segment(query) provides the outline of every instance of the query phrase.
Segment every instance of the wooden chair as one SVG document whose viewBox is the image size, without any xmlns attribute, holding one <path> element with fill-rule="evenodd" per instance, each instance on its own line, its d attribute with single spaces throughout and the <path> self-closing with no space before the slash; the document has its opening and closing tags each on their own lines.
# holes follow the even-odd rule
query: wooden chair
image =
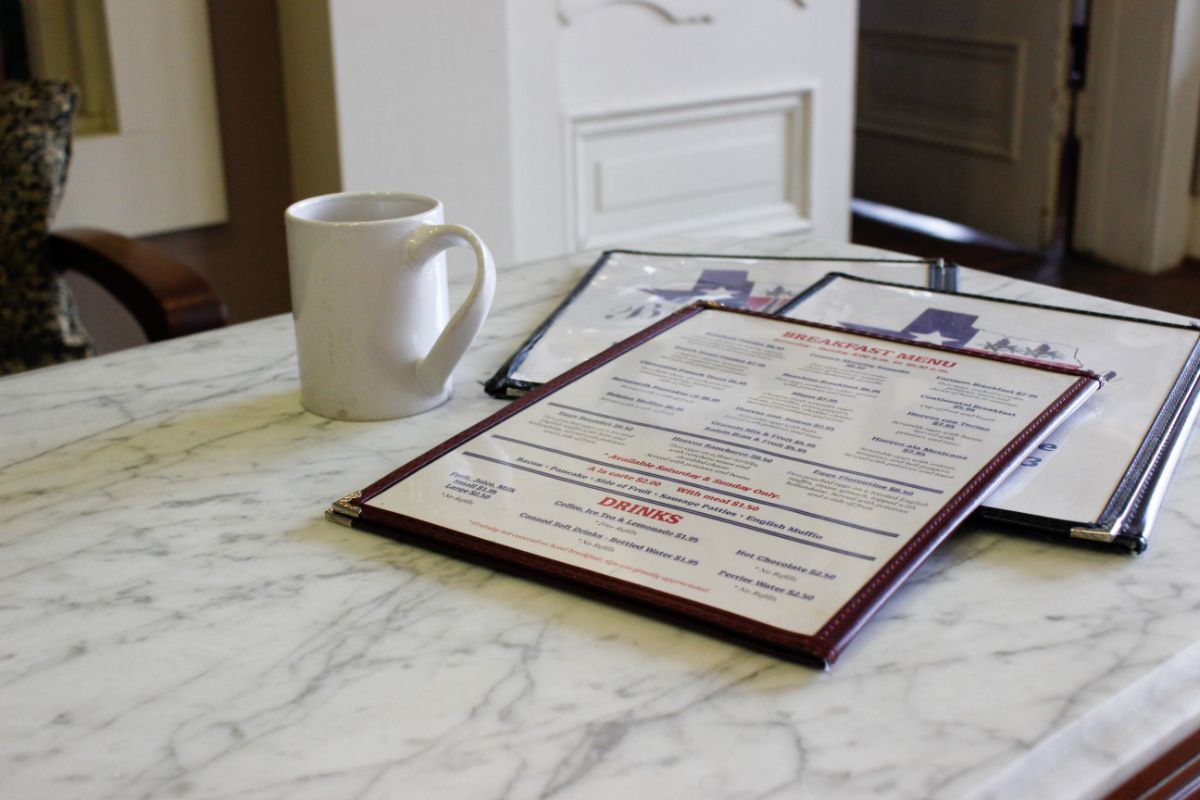
<svg viewBox="0 0 1200 800">
<path fill-rule="evenodd" d="M 213 288 L 199 273 L 163 252 L 141 241 L 102 230 L 80 228 L 52 231 L 48 237 L 48 258 L 57 270 L 78 272 L 101 286 L 130 312 L 149 341 L 154 342 L 224 326 L 227 322 L 227 310 Z"/>
<path fill-rule="evenodd" d="M 0 375 L 85 357 L 96 352 L 62 274 L 73 270 L 93 280 L 127 308 L 151 342 L 224 325 L 227 312 L 210 286 L 199 274 L 147 244 L 112 233 L 94 230 L 49 231 L 50 223 L 64 189 L 71 148 L 71 125 L 78 102 L 78 91 L 66 82 L 38 80 L 0 83 Z"/>
</svg>

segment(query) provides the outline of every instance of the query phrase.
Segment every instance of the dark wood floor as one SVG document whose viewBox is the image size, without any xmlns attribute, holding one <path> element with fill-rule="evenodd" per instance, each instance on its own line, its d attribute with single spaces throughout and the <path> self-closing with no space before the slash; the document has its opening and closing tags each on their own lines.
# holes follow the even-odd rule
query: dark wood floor
<svg viewBox="0 0 1200 800">
<path fill-rule="evenodd" d="M 1032 252 L 982 235 L 963 235 L 954 240 L 932 236 L 915 229 L 891 224 L 861 213 L 854 213 L 852 227 L 852 242 L 924 257 L 943 257 L 966 266 L 1037 282 L 1200 318 L 1200 261 L 1188 260 L 1176 268 L 1153 276 L 1108 266 L 1080 255 Z"/>
</svg>

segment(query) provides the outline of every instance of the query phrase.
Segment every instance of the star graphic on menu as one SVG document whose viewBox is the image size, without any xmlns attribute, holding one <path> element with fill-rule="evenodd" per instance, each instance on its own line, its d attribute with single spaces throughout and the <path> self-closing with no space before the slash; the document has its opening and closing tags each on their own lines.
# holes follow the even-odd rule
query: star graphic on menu
<svg viewBox="0 0 1200 800">
<path fill-rule="evenodd" d="M 924 343 L 929 343 L 937 345 L 943 345 L 953 340 L 952 338 L 943 336 L 938 330 L 921 333 L 909 331 L 909 335 L 915 340 Z"/>
</svg>

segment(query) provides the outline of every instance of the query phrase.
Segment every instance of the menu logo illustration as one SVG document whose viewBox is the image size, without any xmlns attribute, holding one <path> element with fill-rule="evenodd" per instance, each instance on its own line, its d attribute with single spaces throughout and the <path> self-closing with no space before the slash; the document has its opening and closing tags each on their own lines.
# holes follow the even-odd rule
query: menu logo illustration
<svg viewBox="0 0 1200 800">
<path fill-rule="evenodd" d="M 979 316 L 929 307 L 924 310 L 910 322 L 898 330 L 882 328 L 844 321 L 839 324 L 850 329 L 868 333 L 874 333 L 931 344 L 972 349 L 998 354 L 1079 368 L 1084 366 L 1079 355 L 1079 348 L 1073 345 L 985 330 L 975 326 Z M 1104 375 L 1108 381 L 1114 379 L 1117 373 L 1110 371 Z"/>
<path fill-rule="evenodd" d="M 632 319 L 642 317 L 648 320 L 671 313 L 681 307 L 696 301 L 709 301 L 736 308 L 740 308 L 772 314 L 781 307 L 795 294 L 795 290 L 778 284 L 768 289 L 756 289 L 756 283 L 750 279 L 748 270 L 728 269 L 707 269 L 702 271 L 692 286 L 678 289 L 658 287 L 638 287 L 636 290 L 650 296 L 645 301 L 614 309 L 607 314 L 606 318 Z"/>
</svg>

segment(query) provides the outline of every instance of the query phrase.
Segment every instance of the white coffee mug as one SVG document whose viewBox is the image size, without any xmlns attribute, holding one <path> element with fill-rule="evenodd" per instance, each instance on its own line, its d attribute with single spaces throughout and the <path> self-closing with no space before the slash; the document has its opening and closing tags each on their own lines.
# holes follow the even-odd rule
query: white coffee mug
<svg viewBox="0 0 1200 800">
<path fill-rule="evenodd" d="M 451 373 L 478 332 L 490 308 L 495 286 L 494 259 L 483 241 L 469 228 L 444 223 L 443 205 L 436 199 L 413 194 L 360 192 L 325 195 L 299 201 L 288 208 L 285 215 L 292 300 L 299 361 L 302 405 L 309 411 L 329 418 L 347 420 L 382 420 L 413 415 L 438 406 L 451 396 Z M 449 322 L 445 249 L 455 245 L 473 248 L 478 264 L 473 288 Z"/>
</svg>

